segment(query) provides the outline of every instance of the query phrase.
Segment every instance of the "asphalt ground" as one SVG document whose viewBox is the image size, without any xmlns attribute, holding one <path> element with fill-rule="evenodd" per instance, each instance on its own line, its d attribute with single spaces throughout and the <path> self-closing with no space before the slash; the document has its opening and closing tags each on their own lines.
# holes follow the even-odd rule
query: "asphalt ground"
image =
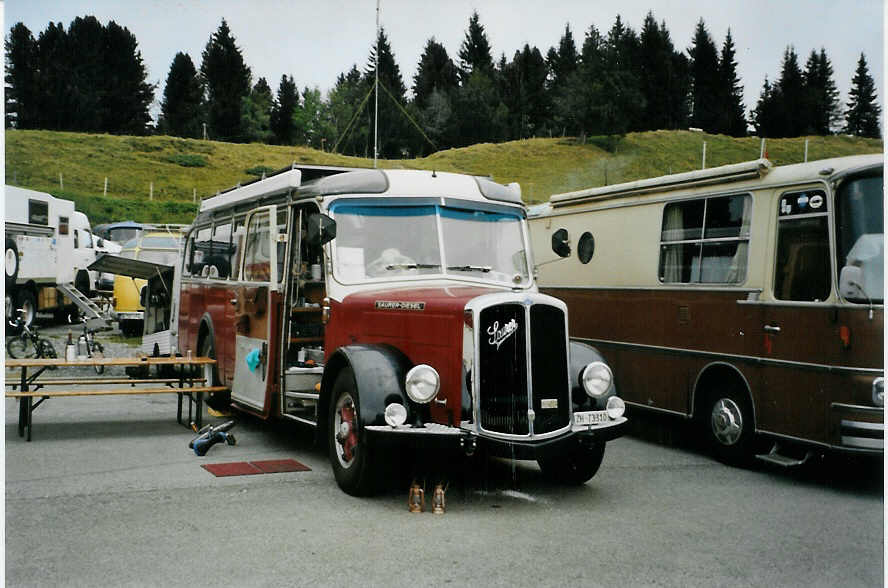
<svg viewBox="0 0 888 588">
<path fill-rule="evenodd" d="M 427 475 L 447 479 L 447 513 L 408 513 L 406 480 L 394 481 L 389 489 L 372 498 L 354 498 L 338 490 L 324 450 L 316 446 L 311 430 L 238 416 L 236 446 L 216 445 L 202 458 L 187 447 L 193 433 L 176 422 L 176 395 L 52 398 L 35 411 L 32 443 L 17 437 L 17 401 L 5 400 L 5 581 L 7 586 L 441 586 L 881 586 L 884 580 L 883 461 L 829 457 L 790 471 L 764 464 L 747 469 L 728 467 L 712 459 L 681 424 L 647 417 L 634 418 L 632 434 L 609 443 L 599 474 L 584 486 L 567 489 L 547 482 L 533 462 L 421 456 Z M 199 466 L 203 464 L 292 458 L 308 466 L 311 471 L 216 478 Z M 138 341 L 119 340 L 123 353 Z"/>
</svg>

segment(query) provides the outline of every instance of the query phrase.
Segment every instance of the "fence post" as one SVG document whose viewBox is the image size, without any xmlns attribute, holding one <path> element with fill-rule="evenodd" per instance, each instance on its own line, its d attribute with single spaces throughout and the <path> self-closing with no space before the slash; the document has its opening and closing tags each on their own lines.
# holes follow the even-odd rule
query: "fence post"
<svg viewBox="0 0 888 588">
<path fill-rule="evenodd" d="M 103 196 L 107 196 L 108 181 L 108 177 L 106 176 L 104 179 L 104 183 Z"/>
<path fill-rule="evenodd" d="M 59 172 L 59 176 L 60 190 L 64 191 L 63 182 L 63 176 L 62 172 Z"/>
<path fill-rule="evenodd" d="M 196 188 L 193 188 L 193 203 L 195 203 L 197 202 L 196 195 Z"/>
<path fill-rule="evenodd" d="M 702 169 L 706 170 L 706 149 L 707 145 L 706 141 L 703 141 L 702 154 Z"/>
<path fill-rule="evenodd" d="M 806 137 L 805 142 L 804 162 L 807 163 L 808 159 L 808 155 L 809 139 L 807 138 Z"/>
<path fill-rule="evenodd" d="M 153 201 L 153 182 L 154 181 L 150 182 L 149 195 L 149 200 L 152 201 Z"/>
</svg>

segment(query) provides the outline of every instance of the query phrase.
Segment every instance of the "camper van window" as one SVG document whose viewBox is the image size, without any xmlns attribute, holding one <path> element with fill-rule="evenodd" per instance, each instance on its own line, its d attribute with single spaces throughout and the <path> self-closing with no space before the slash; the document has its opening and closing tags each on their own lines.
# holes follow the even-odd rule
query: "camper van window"
<svg viewBox="0 0 888 588">
<path fill-rule="evenodd" d="M 87 230 L 82 230 L 82 246 L 85 248 L 93 248 L 93 241 L 91 233 Z"/>
<path fill-rule="evenodd" d="M 190 253 L 190 258 L 191 274 L 197 276 L 208 277 L 209 268 L 208 259 L 210 255 L 212 227 L 203 227 L 192 233 L 194 237 Z"/>
<path fill-rule="evenodd" d="M 277 224 L 278 238 L 276 239 L 277 245 L 277 276 L 279 281 L 283 280 L 284 274 L 284 267 L 286 248 L 288 229 L 288 218 L 289 212 L 286 208 L 278 211 L 277 218 Z"/>
<path fill-rule="evenodd" d="M 43 201 L 35 200 L 28 200 L 28 210 L 29 224 L 45 225 L 43 226 L 49 225 L 48 210 L 48 203 Z"/>
<path fill-rule="evenodd" d="M 232 281 L 240 279 L 240 264 L 243 246 L 243 239 L 245 232 L 244 221 L 244 217 L 240 217 L 234 219 L 234 230 L 232 236 L 231 276 Z"/>
<path fill-rule="evenodd" d="M 839 188 L 836 198 L 836 245 L 837 267 L 840 272 L 844 266 L 855 266 L 860 268 L 859 288 L 855 287 L 855 296 L 846 298 L 853 303 L 883 302 L 884 265 L 883 178 L 881 174 L 876 176 L 854 178 L 843 183 Z"/>
<path fill-rule="evenodd" d="M 247 230 L 246 237 L 244 271 L 244 279 L 248 281 L 269 282 L 271 273 L 269 240 L 270 226 L 269 213 L 265 211 L 252 216 Z"/>
<path fill-rule="evenodd" d="M 214 227 L 212 242 L 213 262 L 217 267 L 220 279 L 226 279 L 230 276 L 232 246 L 231 248 L 231 225 L 229 221 Z"/>
<path fill-rule="evenodd" d="M 59 218 L 59 235 L 69 235 L 69 218 L 61 216 Z"/>
<path fill-rule="evenodd" d="M 786 193 L 780 197 L 780 201 L 774 285 L 774 294 L 777 299 L 791 301 L 822 301 L 828 298 L 831 290 L 828 226 L 824 194 L 820 191 Z M 819 195 L 822 199 L 816 208 L 823 212 L 812 214 L 810 202 Z"/>
<path fill-rule="evenodd" d="M 751 197 L 747 195 L 733 195 L 670 203 L 665 206 L 662 225 L 659 271 L 659 280 L 665 283 L 689 283 L 734 284 L 742 283 L 746 277 L 750 219 L 751 215 Z"/>
</svg>

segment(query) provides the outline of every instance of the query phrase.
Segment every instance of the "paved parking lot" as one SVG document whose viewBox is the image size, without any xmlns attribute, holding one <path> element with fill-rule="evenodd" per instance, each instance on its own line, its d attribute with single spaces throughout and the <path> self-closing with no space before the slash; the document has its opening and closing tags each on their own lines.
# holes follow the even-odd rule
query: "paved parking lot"
<svg viewBox="0 0 888 588">
<path fill-rule="evenodd" d="M 447 514 L 409 514 L 406 505 L 406 484 L 364 500 L 347 496 L 337 488 L 324 452 L 312 444 L 311 432 L 285 424 L 270 425 L 239 417 L 236 446 L 218 445 L 199 458 L 186 446 L 193 434 L 175 422 L 176 396 L 54 398 L 36 410 L 32 443 L 16 436 L 17 402 L 6 399 L 6 584 L 10 586 L 270 586 L 293 585 L 439 586 L 444 584 L 482 586 L 880 586 L 884 580 L 882 462 L 829 459 L 792 472 L 767 466 L 750 469 L 729 468 L 715 461 L 663 422 L 638 418 L 635 434 L 610 442 L 599 474 L 581 488 L 561 488 L 544 481 L 533 462 L 450 460 Z M 311 471 L 215 478 L 200 464 L 290 458 L 309 466 Z"/>
</svg>

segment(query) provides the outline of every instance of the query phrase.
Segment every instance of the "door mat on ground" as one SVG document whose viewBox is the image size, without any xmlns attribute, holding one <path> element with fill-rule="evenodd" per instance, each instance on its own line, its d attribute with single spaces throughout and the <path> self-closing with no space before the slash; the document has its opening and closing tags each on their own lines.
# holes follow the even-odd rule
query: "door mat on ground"
<svg viewBox="0 0 888 588">
<path fill-rule="evenodd" d="M 310 471 L 309 467 L 293 459 L 280 459 L 278 460 L 265 460 L 249 462 L 236 462 L 212 464 L 204 464 L 200 466 L 217 477 L 248 475 L 289 472 Z"/>
</svg>

